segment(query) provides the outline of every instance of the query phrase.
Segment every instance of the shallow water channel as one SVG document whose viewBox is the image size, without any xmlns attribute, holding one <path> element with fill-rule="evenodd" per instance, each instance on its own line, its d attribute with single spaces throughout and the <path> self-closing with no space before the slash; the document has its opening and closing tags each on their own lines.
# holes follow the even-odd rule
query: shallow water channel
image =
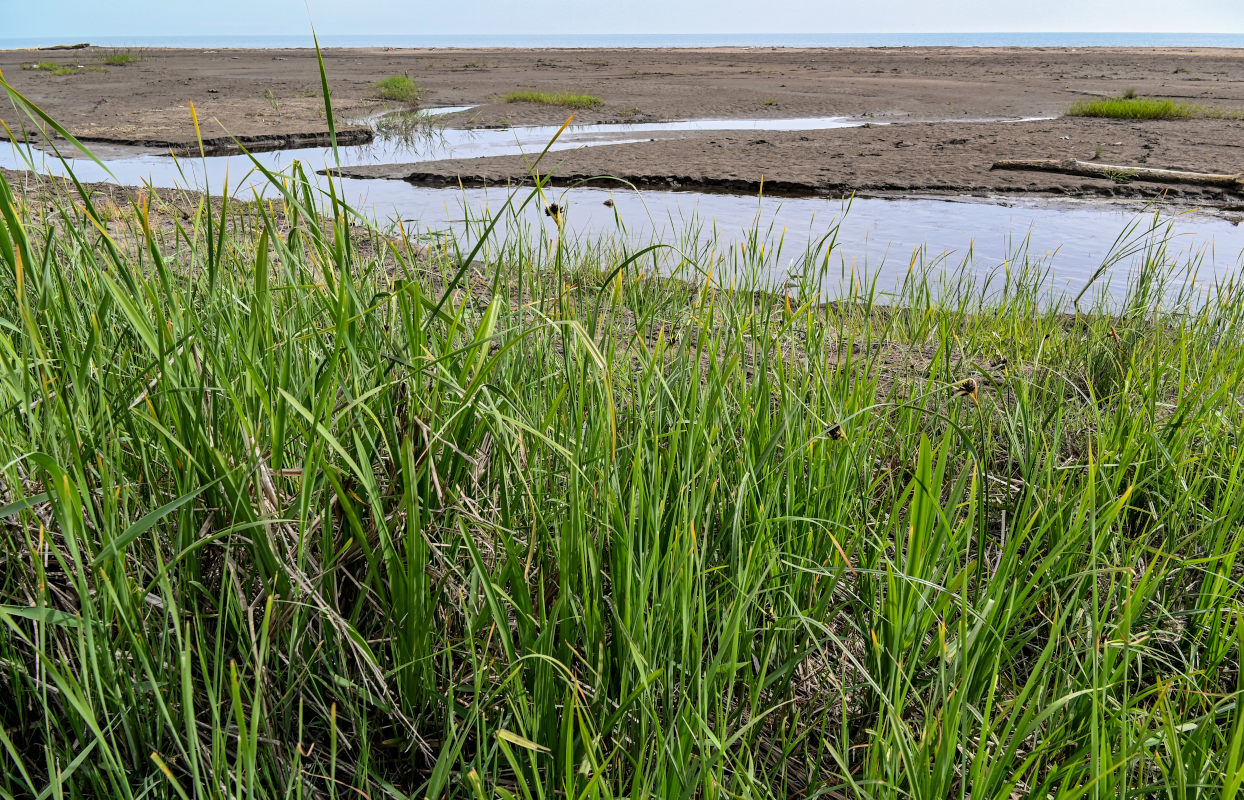
<svg viewBox="0 0 1244 800">
<path fill-rule="evenodd" d="M 808 246 L 834 232 L 830 284 L 869 275 L 882 292 L 898 284 L 915 260 L 957 267 L 967 260 L 969 273 L 994 274 L 1027 258 L 1045 265 L 1044 291 L 1053 296 L 1074 294 L 1100 266 L 1123 230 L 1143 217 L 1142 229 L 1152 226 L 1153 212 L 1133 204 L 1024 198 L 858 197 L 849 203 L 832 197 L 777 198 L 698 192 L 577 188 L 549 190 L 547 199 L 567 206 L 565 235 L 579 240 L 620 233 L 633 242 L 687 243 L 689 230 L 699 237 L 712 236 L 721 251 L 766 240 L 766 268 L 779 283 Z M 95 150 L 109 171 L 80 156 L 70 162 L 78 179 L 221 191 L 225 183 L 233 196 L 247 199 L 274 193 L 246 155 L 178 159 L 133 148 L 101 147 Z M 414 233 L 464 230 L 464 219 L 501 211 L 509 195 L 505 189 L 428 188 L 385 179 L 338 179 L 337 183 L 346 200 L 382 221 L 400 220 Z M 340 165 L 387 164 L 540 152 L 559 130 L 557 126 L 472 130 L 443 127 L 427 120 L 400 135 L 380 136 L 371 144 L 339 148 Z M 1205 289 L 1244 267 L 1244 228 L 1238 219 L 1190 210 L 1165 210 L 1160 212 L 1168 256 L 1174 263 L 1195 265 L 1195 275 L 1179 277 Z M 554 150 L 643 141 L 707 130 L 818 130 L 863 125 L 864 120 L 832 117 L 777 120 L 700 120 L 570 128 L 551 146 Z M 309 173 L 334 165 L 331 148 L 303 148 L 260 153 L 253 156 L 268 169 L 280 172 L 299 160 Z M 496 237 L 519 234 L 548 239 L 556 230 L 538 203 L 531 203 L 522 213 L 499 224 Z M 0 145 L 0 166 L 22 170 L 30 159 L 40 171 L 62 175 L 66 166 L 38 149 Z M 1120 262 L 1108 275 L 1113 291 L 1120 291 L 1141 259 L 1139 253 Z M 439 109 L 446 114 L 469 109 Z"/>
</svg>

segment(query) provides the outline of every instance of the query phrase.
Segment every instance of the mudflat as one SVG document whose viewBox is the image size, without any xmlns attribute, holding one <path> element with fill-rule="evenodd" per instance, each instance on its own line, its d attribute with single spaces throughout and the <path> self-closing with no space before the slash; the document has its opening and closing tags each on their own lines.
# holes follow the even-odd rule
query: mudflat
<svg viewBox="0 0 1244 800">
<path fill-rule="evenodd" d="M 1237 119 L 1134 121 L 1075 118 L 1014 122 L 1023 117 L 1060 117 L 1076 100 L 1133 91 L 1229 112 L 1244 111 L 1244 49 L 924 48 L 812 49 L 716 48 L 711 49 L 469 49 L 330 49 L 323 52 L 336 118 L 346 137 L 367 138 L 367 128 L 350 124 L 403 104 L 379 99 L 374 83 L 391 75 L 407 75 L 424 88 L 424 106 L 476 106 L 444 119 L 449 126 L 470 127 L 563 123 L 572 111 L 558 106 L 502 102 L 503 94 L 520 88 L 598 96 L 601 105 L 575 111 L 575 123 L 634 123 L 696 118 L 775 118 L 842 116 L 870 121 L 870 127 L 782 133 L 707 131 L 555 154 L 548 163 L 563 181 L 607 173 L 641 185 L 750 191 L 760 184 L 787 191 L 946 191 L 976 193 L 1025 191 L 1095 195 L 1172 193 L 1231 203 L 1230 191 L 989 170 L 1001 158 L 1074 158 L 1198 171 L 1244 172 L 1244 121 Z M 90 49 L 64 52 L 0 51 L 0 69 L 15 88 L 84 140 L 190 149 L 197 143 L 189 103 L 196 107 L 204 139 L 229 143 L 231 136 L 264 148 L 316 142 L 328 134 L 314 50 L 155 49 L 141 52 L 142 59 L 116 67 L 103 64 L 103 50 Z M 435 183 L 517 181 L 527 176 L 522 159 L 500 157 L 372 167 L 369 175 Z M 29 122 L 6 104 L 0 117 L 13 132 Z M 27 67 L 48 61 L 75 68 L 71 75 Z"/>
<path fill-rule="evenodd" d="M 1140 199 L 1165 197 L 1236 208 L 1244 196 L 1224 188 L 1179 184 L 1154 184 L 1132 180 L 1124 172 L 1115 180 L 1072 176 L 1045 172 L 992 170 L 994 160 L 1072 157 L 1106 163 L 1231 173 L 1244 172 L 1244 141 L 1241 123 L 1218 120 L 1149 121 L 1145 124 L 1067 118 L 1019 123 L 915 123 L 804 132 L 716 131 L 654 139 L 649 142 L 598 146 L 548 153 L 536 169 L 551 185 L 568 185 L 588 180 L 600 187 L 632 185 L 641 189 L 675 189 L 795 195 L 820 194 L 1031 194 Z M 499 156 L 402 164 L 346 167 L 336 171 L 344 177 L 397 179 L 428 186 L 478 186 L 531 183 L 531 156 Z"/>
</svg>

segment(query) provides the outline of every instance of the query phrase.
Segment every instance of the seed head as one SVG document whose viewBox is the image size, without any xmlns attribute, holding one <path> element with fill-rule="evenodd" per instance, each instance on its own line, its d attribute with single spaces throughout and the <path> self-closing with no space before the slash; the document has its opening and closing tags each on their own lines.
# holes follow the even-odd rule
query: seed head
<svg viewBox="0 0 1244 800">
<path fill-rule="evenodd" d="M 845 433 L 839 424 L 835 424 L 828 430 L 827 435 L 830 440 L 835 441 L 845 440 L 847 438 Z"/>
<path fill-rule="evenodd" d="M 965 397 L 969 397 L 976 406 L 979 406 L 978 391 L 978 385 L 976 380 L 972 378 L 968 378 L 957 384 L 954 388 L 954 396 Z"/>
</svg>

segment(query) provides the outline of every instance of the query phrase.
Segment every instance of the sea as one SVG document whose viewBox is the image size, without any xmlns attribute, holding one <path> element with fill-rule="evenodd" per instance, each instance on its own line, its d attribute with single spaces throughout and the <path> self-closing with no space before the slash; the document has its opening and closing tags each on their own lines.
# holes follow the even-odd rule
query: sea
<svg viewBox="0 0 1244 800">
<path fill-rule="evenodd" d="M 319 40 L 321 47 L 470 48 L 690 48 L 723 47 L 814 48 L 846 47 L 887 48 L 933 46 L 956 47 L 1199 47 L 1244 48 L 1244 33 L 1161 33 L 1029 32 L 955 33 L 942 33 L 609 34 L 321 34 Z M 0 49 L 32 48 L 58 44 L 84 42 L 103 47 L 236 48 L 280 49 L 312 46 L 311 34 L 255 35 L 214 34 L 163 36 L 92 36 L 87 34 L 52 37 L 0 37 Z"/>
</svg>

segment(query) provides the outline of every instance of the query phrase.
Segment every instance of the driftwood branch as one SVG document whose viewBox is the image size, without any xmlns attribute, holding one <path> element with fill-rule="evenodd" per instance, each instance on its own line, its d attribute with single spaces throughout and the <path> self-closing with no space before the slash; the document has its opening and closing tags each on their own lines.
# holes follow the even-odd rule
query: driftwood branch
<svg viewBox="0 0 1244 800">
<path fill-rule="evenodd" d="M 37 49 L 42 51 L 61 50 L 75 50 L 88 48 L 90 45 L 84 42 L 85 43 L 67 44 L 63 44 L 39 47 Z"/>
<path fill-rule="evenodd" d="M 1224 187 L 1238 191 L 1244 191 L 1244 173 L 1230 174 L 1205 173 L 1142 167 L 1133 167 L 1085 162 L 1073 159 L 1035 159 L 1031 160 L 1004 160 L 993 163 L 992 169 L 1042 171 L 1081 176 L 1105 178 L 1117 181 L 1127 181 L 1136 180 Z"/>
</svg>

